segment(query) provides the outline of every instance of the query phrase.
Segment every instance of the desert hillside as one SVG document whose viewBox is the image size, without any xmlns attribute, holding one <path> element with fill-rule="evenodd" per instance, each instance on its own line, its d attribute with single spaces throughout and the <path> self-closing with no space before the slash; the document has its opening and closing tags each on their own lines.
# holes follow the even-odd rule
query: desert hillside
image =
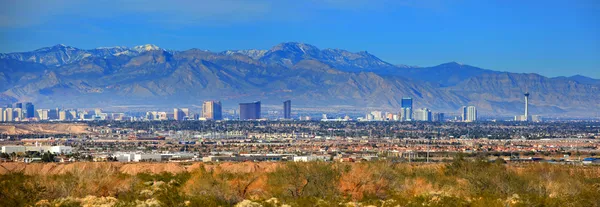
<svg viewBox="0 0 600 207">
<path fill-rule="evenodd" d="M 316 162 L 302 163 L 289 162 L 197 163 L 101 163 L 87 162 L 63 164 L 53 163 L 44 164 L 0 163 L 0 186 L 12 186 L 8 188 L 0 188 L 0 206 L 254 206 L 438 206 L 600 206 L 600 166 L 579 166 L 533 163 L 516 165 L 456 159 L 453 163 L 441 164 L 416 164 L 383 162 L 339 163 Z"/>
<path fill-rule="evenodd" d="M 19 134 L 81 134 L 90 133 L 88 130 L 88 125 L 84 124 L 72 123 L 41 123 L 37 124 L 10 124 L 0 125 L 0 134 L 16 135 Z"/>
</svg>

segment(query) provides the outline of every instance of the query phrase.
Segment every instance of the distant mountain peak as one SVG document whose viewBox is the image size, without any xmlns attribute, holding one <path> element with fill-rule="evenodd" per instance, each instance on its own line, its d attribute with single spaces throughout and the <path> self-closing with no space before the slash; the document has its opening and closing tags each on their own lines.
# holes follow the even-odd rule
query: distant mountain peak
<svg viewBox="0 0 600 207">
<path fill-rule="evenodd" d="M 246 50 L 229 50 L 221 52 L 221 54 L 228 55 L 232 55 L 239 54 L 247 56 L 253 59 L 259 59 L 264 56 L 265 53 L 269 51 L 267 50 L 261 50 L 253 49 L 250 49 Z"/>
<path fill-rule="evenodd" d="M 270 51 L 277 51 L 281 50 L 298 52 L 306 54 L 307 53 L 315 52 L 316 51 L 320 51 L 316 46 L 304 43 L 298 42 L 285 42 L 277 45 L 273 47 Z"/>
<path fill-rule="evenodd" d="M 66 49 L 72 50 L 77 49 L 77 48 L 65 45 L 66 44 L 59 44 L 49 47 L 44 47 L 33 51 L 40 52 L 55 50 Z"/>
<path fill-rule="evenodd" d="M 133 47 L 132 50 L 139 52 L 144 52 L 156 50 L 162 50 L 161 48 L 155 45 L 151 44 L 144 44 L 146 45 L 141 45 Z"/>
<path fill-rule="evenodd" d="M 105 49 L 128 49 L 127 47 L 123 46 L 114 46 L 110 47 L 98 47 L 94 49 L 100 49 L 98 50 Z"/>
</svg>

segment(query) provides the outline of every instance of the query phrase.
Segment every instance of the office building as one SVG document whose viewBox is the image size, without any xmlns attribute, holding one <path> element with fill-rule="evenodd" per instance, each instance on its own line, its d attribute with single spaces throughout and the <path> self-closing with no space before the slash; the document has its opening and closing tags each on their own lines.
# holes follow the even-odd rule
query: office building
<svg viewBox="0 0 600 207">
<path fill-rule="evenodd" d="M 258 101 L 257 102 L 247 103 L 240 103 L 239 106 L 239 111 L 240 117 L 239 115 L 240 120 L 253 120 L 260 119 L 261 109 L 261 103 L 262 102 Z"/>
<path fill-rule="evenodd" d="M 174 108 L 173 117 L 174 115 L 174 120 L 184 120 L 185 114 L 182 109 L 176 108 Z"/>
<path fill-rule="evenodd" d="M 30 102 L 26 102 L 24 106 L 25 106 L 24 112 L 25 116 L 25 118 L 34 118 L 35 116 L 35 112 L 34 105 Z"/>
<path fill-rule="evenodd" d="M 190 117 L 189 108 L 175 108 L 174 110 L 175 114 L 174 112 L 173 117 L 174 115 L 173 119 L 178 120 L 185 120 L 189 118 Z"/>
<path fill-rule="evenodd" d="M 36 110 L 35 118 L 36 116 L 38 120 L 48 120 L 49 118 L 49 110 L 45 109 L 40 109 Z"/>
<path fill-rule="evenodd" d="M 14 115 L 13 108 L 6 108 L 5 110 L 4 108 L 3 117 L 3 121 L 7 122 L 11 122 L 14 121 L 13 116 Z"/>
<path fill-rule="evenodd" d="M 284 119 L 291 119 L 291 100 L 286 100 L 288 101 L 284 101 L 283 104 L 284 115 Z"/>
<path fill-rule="evenodd" d="M 76 120 L 77 118 L 77 111 L 75 110 L 71 110 L 67 111 L 67 119 L 72 120 Z"/>
<path fill-rule="evenodd" d="M 4 112 L 5 109 L 0 107 L 0 122 L 3 122 L 4 120 L 4 114 L 3 116 Z"/>
<path fill-rule="evenodd" d="M 413 115 L 412 108 L 405 107 L 407 108 L 402 108 L 400 114 L 400 120 L 403 121 L 412 121 L 413 117 L 412 117 Z"/>
<path fill-rule="evenodd" d="M 432 121 L 437 122 L 444 122 L 445 117 L 443 116 L 445 116 L 444 113 L 436 113 L 438 112 L 432 114 Z"/>
<path fill-rule="evenodd" d="M 402 98 L 401 103 L 401 120 L 404 121 L 411 121 L 413 118 L 413 102 L 412 98 L 406 97 L 408 98 Z"/>
<path fill-rule="evenodd" d="M 57 108 L 53 109 L 52 109 L 49 111 L 48 118 L 52 120 L 56 120 L 59 119 L 59 111 L 61 111 Z"/>
<path fill-rule="evenodd" d="M 207 120 L 221 120 L 222 118 L 222 105 L 220 101 L 206 101 L 203 103 L 202 110 L 202 118 L 206 119 Z"/>
<path fill-rule="evenodd" d="M 58 115 L 59 113 L 58 118 L 58 120 L 63 121 L 67 120 L 67 112 L 63 110 L 59 110 Z"/>
<path fill-rule="evenodd" d="M 475 106 L 463 106 L 461 109 L 461 117 L 463 122 L 473 122 L 477 120 L 477 110 Z"/>
<path fill-rule="evenodd" d="M 23 108 L 23 103 L 16 103 L 14 107 L 12 108 Z"/>
<path fill-rule="evenodd" d="M 13 108 L 13 113 L 12 118 L 13 116 L 13 121 L 22 121 L 23 119 L 23 112 L 22 108 Z"/>
<path fill-rule="evenodd" d="M 383 112 L 381 111 L 372 111 L 371 113 L 373 116 L 373 120 L 375 120 L 379 121 L 383 120 Z"/>
<path fill-rule="evenodd" d="M 413 106 L 413 102 L 412 98 L 408 97 L 409 98 L 402 98 L 401 103 L 401 107 L 404 108 L 412 108 Z"/>
<path fill-rule="evenodd" d="M 423 109 L 419 109 L 415 110 L 414 115 L 414 120 L 417 121 L 432 121 L 432 114 L 430 110 L 426 108 L 421 108 Z"/>
</svg>

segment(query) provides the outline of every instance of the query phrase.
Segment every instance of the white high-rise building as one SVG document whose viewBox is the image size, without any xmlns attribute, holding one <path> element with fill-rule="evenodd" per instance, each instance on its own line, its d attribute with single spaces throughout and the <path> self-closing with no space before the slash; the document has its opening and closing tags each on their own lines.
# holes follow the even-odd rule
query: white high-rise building
<svg viewBox="0 0 600 207">
<path fill-rule="evenodd" d="M 381 121 L 379 120 L 383 120 L 383 112 L 381 111 L 372 111 L 371 114 L 373 115 L 373 119 L 376 120 Z"/>
<path fill-rule="evenodd" d="M 412 108 L 407 107 L 403 107 L 401 110 L 401 121 L 412 121 L 413 119 L 413 113 Z"/>
<path fill-rule="evenodd" d="M 4 120 L 4 108 L 0 108 L 0 122 L 3 122 Z"/>
<path fill-rule="evenodd" d="M 477 121 L 477 110 L 475 106 L 463 106 L 462 109 L 462 118 L 464 122 L 472 122 Z"/>
<path fill-rule="evenodd" d="M 4 108 L 3 115 L 3 121 L 7 122 L 11 122 L 14 121 L 13 117 L 14 113 L 12 108 L 6 108 L 5 110 Z"/>
<path fill-rule="evenodd" d="M 37 109 L 35 113 L 35 117 L 36 117 L 40 120 L 48 120 L 49 110 L 47 109 Z"/>
<path fill-rule="evenodd" d="M 432 121 L 432 114 L 430 110 L 426 108 L 421 108 L 423 109 L 419 109 L 415 110 L 414 115 L 413 117 L 415 121 Z"/>
</svg>

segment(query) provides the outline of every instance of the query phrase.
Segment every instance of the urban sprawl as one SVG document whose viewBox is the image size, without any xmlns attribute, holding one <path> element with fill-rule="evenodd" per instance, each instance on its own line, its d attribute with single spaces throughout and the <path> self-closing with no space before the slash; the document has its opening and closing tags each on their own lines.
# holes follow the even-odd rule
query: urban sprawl
<svg viewBox="0 0 600 207">
<path fill-rule="evenodd" d="M 477 109 L 473 106 L 465 106 L 460 109 L 459 116 L 454 118 L 444 117 L 444 113 L 436 113 L 426 108 L 413 110 L 412 98 L 403 98 L 400 113 L 373 111 L 362 117 L 346 117 L 332 118 L 323 113 L 321 120 L 303 116 L 293 116 L 291 101 L 284 101 L 281 116 L 275 119 L 261 117 L 261 102 L 239 103 L 239 109 L 224 115 L 220 101 L 204 101 L 200 113 L 192 114 L 188 108 L 175 108 L 172 113 L 161 111 L 147 111 L 145 115 L 135 116 L 124 113 L 106 113 L 99 109 L 82 111 L 55 109 L 35 109 L 33 103 L 18 103 L 1 109 L 0 140 L 2 147 L 1 160 L 7 162 L 73 162 L 77 161 L 126 162 L 188 162 L 195 161 L 212 162 L 235 161 L 331 161 L 350 162 L 380 160 L 389 160 L 399 162 L 442 162 L 451 160 L 459 153 L 474 157 L 484 157 L 491 160 L 503 160 L 507 162 L 546 162 L 564 164 L 595 164 L 600 162 L 597 158 L 600 148 L 600 123 L 591 121 L 551 122 L 541 122 L 540 117 L 528 115 L 527 99 L 529 94 L 525 94 L 525 113 L 515 117 L 515 121 L 477 121 Z"/>
</svg>

